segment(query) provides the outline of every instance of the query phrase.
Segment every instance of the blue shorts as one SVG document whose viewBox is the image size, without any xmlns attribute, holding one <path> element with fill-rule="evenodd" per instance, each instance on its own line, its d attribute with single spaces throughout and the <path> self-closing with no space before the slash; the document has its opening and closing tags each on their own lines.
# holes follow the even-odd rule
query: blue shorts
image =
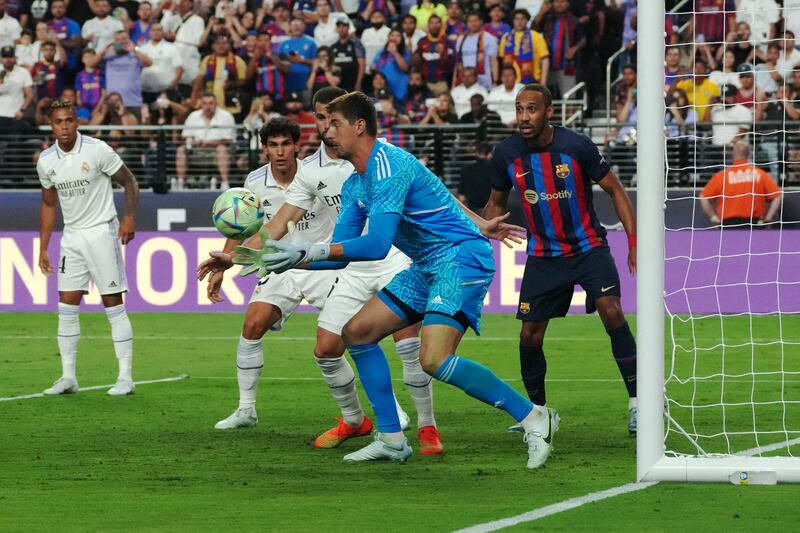
<svg viewBox="0 0 800 533">
<path fill-rule="evenodd" d="M 377 296 L 399 316 L 411 325 L 423 321 L 423 325 L 441 324 L 451 326 L 463 332 L 470 326 L 479 336 L 481 313 L 483 302 L 493 277 L 494 271 L 474 266 L 468 266 L 456 260 L 439 266 L 435 273 L 425 272 L 415 264 L 397 274 Z"/>
</svg>

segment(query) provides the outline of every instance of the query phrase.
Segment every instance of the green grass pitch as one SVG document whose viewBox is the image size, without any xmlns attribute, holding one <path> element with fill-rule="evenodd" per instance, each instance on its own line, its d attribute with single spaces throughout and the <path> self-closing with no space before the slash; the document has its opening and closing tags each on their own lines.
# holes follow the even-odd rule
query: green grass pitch
<svg viewBox="0 0 800 533">
<path fill-rule="evenodd" d="M 512 516 L 570 498 L 635 481 L 635 440 L 627 435 L 626 395 L 600 321 L 595 316 L 574 316 L 553 322 L 548 333 L 548 401 L 562 416 L 561 430 L 554 437 L 555 452 L 543 470 L 526 470 L 526 449 L 518 435 L 504 432 L 512 419 L 439 382 L 435 386 L 436 415 L 446 449 L 445 456 L 429 458 L 416 454 L 405 464 L 344 464 L 341 456 L 367 443 L 365 439 L 350 440 L 339 449 L 320 451 L 309 445 L 315 433 L 332 426 L 337 410 L 312 360 L 315 315 L 295 315 L 280 335 L 266 335 L 265 366 L 258 399 L 259 426 L 253 430 L 215 431 L 212 425 L 236 408 L 235 347 L 241 325 L 240 314 L 131 314 L 135 336 L 134 379 L 143 380 L 190 374 L 188 381 L 140 385 L 132 397 L 114 398 L 97 389 L 68 397 L 37 398 L 0 402 L 0 531 L 358 531 L 446 531 Z M 663 483 L 648 489 L 591 504 L 511 529 L 521 530 L 661 531 L 769 529 L 773 531 L 797 530 L 797 488 Z M 55 340 L 56 314 L 0 314 L 0 397 L 34 393 L 45 389 L 61 373 Z M 516 321 L 510 315 L 485 316 L 483 340 L 469 335 L 458 352 L 485 363 L 519 389 Z M 117 371 L 106 316 L 86 313 L 82 317 L 77 371 L 81 387 L 112 383 Z M 755 386 L 747 379 L 675 386 L 675 397 L 684 400 L 712 398 L 770 400 L 780 389 L 780 379 L 768 374 Z M 797 347 L 764 346 L 754 357 L 749 348 L 727 351 L 728 371 L 750 370 L 752 362 L 771 371 L 780 359 L 786 371 L 797 370 Z M 680 376 L 692 370 L 693 360 L 700 374 L 713 374 L 721 362 L 711 343 L 697 360 L 681 358 Z M 413 417 L 413 404 L 402 386 L 400 364 L 390 343 L 385 343 L 399 400 Z M 744 317 L 724 324 L 727 342 L 749 338 L 749 322 Z M 729 427 L 752 428 L 751 409 L 731 409 L 726 416 Z M 718 335 L 719 322 L 708 321 L 694 332 L 699 340 Z M 719 424 L 719 412 L 694 418 L 700 429 Z M 800 321 L 783 322 L 783 336 L 800 337 Z M 797 376 L 787 377 L 785 394 L 798 399 Z M 737 450 L 755 445 L 745 434 L 730 445 Z M 790 410 L 786 425 L 800 430 L 800 417 Z M 765 422 L 779 414 L 765 407 Z M 409 431 L 410 445 L 417 447 L 416 432 Z M 772 324 L 755 325 L 768 335 Z"/>
</svg>

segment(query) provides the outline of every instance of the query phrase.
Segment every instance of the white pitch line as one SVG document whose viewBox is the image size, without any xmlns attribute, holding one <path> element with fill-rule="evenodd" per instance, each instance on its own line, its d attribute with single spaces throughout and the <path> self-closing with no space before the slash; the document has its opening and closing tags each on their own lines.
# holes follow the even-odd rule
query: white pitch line
<svg viewBox="0 0 800 533">
<path fill-rule="evenodd" d="M 133 339 L 136 341 L 146 340 L 161 341 L 170 340 L 187 341 L 194 340 L 221 341 L 238 340 L 240 336 L 138 336 Z M 55 335 L 0 335 L 0 339 L 17 340 L 48 340 L 55 339 Z M 291 336 L 271 335 L 267 337 L 269 342 L 276 341 L 288 341 L 292 342 L 301 341 L 316 341 L 316 337 L 308 336 Z M 461 341 L 477 341 L 498 342 L 519 341 L 518 337 L 471 337 L 463 337 Z M 568 341 L 595 342 L 595 339 L 564 337 L 547 338 L 550 341 Z M 109 335 L 102 336 L 82 335 L 80 339 L 99 340 L 106 340 L 111 339 Z"/>
<path fill-rule="evenodd" d="M 584 505 L 617 496 L 642 490 L 656 485 L 660 482 L 640 482 L 630 483 L 604 490 L 569 499 L 508 518 L 471 526 L 454 531 L 453 533 L 487 533 L 533 521 L 580 507 Z M 733 455 L 750 457 L 755 455 L 788 447 L 800 443 L 800 437 L 779 443 L 749 449 L 738 452 Z"/>
<path fill-rule="evenodd" d="M 133 385 L 138 385 L 158 383 L 180 381 L 189 378 L 189 374 L 181 374 L 181 375 L 174 377 L 150 380 L 135 381 Z M 33 394 L 22 395 L 7 397 L 0 397 L 0 401 L 9 401 L 34 398 L 44 397 L 44 393 L 35 393 Z M 79 391 L 85 391 L 105 389 L 111 388 L 115 384 L 109 384 L 105 385 L 99 385 L 79 388 Z"/>
</svg>

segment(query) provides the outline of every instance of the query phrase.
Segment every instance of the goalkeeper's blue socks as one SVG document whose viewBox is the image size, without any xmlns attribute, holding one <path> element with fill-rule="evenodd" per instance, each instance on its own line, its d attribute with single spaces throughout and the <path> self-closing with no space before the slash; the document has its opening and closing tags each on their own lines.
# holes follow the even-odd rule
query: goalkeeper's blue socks
<svg viewBox="0 0 800 533">
<path fill-rule="evenodd" d="M 461 389 L 471 396 L 485 403 L 508 412 L 516 420 L 520 422 L 530 414 L 533 408 L 533 403 L 496 376 L 490 369 L 474 361 L 451 354 L 434 373 L 435 378 L 455 386 Z"/>
<path fill-rule="evenodd" d="M 629 397 L 633 398 L 636 397 L 636 369 L 637 349 L 635 339 L 626 321 L 622 325 L 607 332 L 611 340 L 612 352 L 619 369 L 628 392 Z"/>
<path fill-rule="evenodd" d="M 391 381 L 390 369 L 384 353 L 378 344 L 372 343 L 371 344 L 349 345 L 348 350 L 357 368 L 361 382 L 369 399 L 377 419 L 378 429 L 383 434 L 399 433 L 402 439 L 401 427 L 394 396 Z"/>
</svg>

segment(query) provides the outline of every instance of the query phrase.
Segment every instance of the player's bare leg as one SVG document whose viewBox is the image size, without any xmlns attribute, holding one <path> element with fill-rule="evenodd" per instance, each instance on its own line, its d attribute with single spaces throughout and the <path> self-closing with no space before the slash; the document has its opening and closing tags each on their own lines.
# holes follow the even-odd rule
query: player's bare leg
<svg viewBox="0 0 800 533">
<path fill-rule="evenodd" d="M 421 343 L 419 337 L 421 324 L 413 324 L 393 334 L 396 350 L 403 363 L 403 377 L 404 383 L 415 405 L 418 419 L 418 436 L 420 443 L 420 454 L 425 455 L 438 455 L 444 451 L 434 417 L 433 406 L 432 377 L 424 372 L 419 359 Z M 403 422 L 401 413 L 401 424 Z"/>
<path fill-rule="evenodd" d="M 215 425 L 215 429 L 232 429 L 242 427 L 254 427 L 258 422 L 255 406 L 258 382 L 263 369 L 263 353 L 262 338 L 269 329 L 281 320 L 282 314 L 278 307 L 264 302 L 251 302 L 247 308 L 240 339 L 237 348 L 237 380 L 239 388 L 239 406 L 229 417 L 220 421 Z"/>
<path fill-rule="evenodd" d="M 637 352 L 635 339 L 626 320 L 622 309 L 620 296 L 605 296 L 597 299 L 595 303 L 598 313 L 611 340 L 612 352 L 626 387 L 629 396 L 628 411 L 629 416 L 628 425 L 629 433 L 635 434 L 637 427 L 637 419 L 638 409 L 636 395 L 636 360 Z"/>
<path fill-rule="evenodd" d="M 79 308 L 83 293 L 82 291 L 60 291 L 58 309 L 58 328 L 57 339 L 62 366 L 62 376 L 54 382 L 53 386 L 42 392 L 46 395 L 70 394 L 78 392 L 79 387 L 76 375 L 76 369 L 77 349 L 80 337 Z"/>
<path fill-rule="evenodd" d="M 317 331 L 317 340 L 314 350 L 315 360 L 321 371 L 324 379 L 340 409 L 342 415 L 335 427 L 322 433 L 314 442 L 314 448 L 334 448 L 351 438 L 369 435 L 372 430 L 372 423 L 362 410 L 356 390 L 355 374 L 349 362 L 344 356 L 345 346 L 342 338 L 338 335 L 321 327 Z"/>
<path fill-rule="evenodd" d="M 388 363 L 382 350 L 377 343 L 387 336 L 408 326 L 408 324 L 388 307 L 378 297 L 372 297 L 362 308 L 343 328 L 342 337 L 357 367 L 363 385 L 377 418 L 378 426 L 374 442 L 367 446 L 343 458 L 348 461 L 388 460 L 405 461 L 412 453 L 401 427 L 392 386 Z"/>
<path fill-rule="evenodd" d="M 521 376 L 529 398 L 535 405 L 545 408 L 546 404 L 545 383 L 545 378 L 547 366 L 543 346 L 546 331 L 549 321 L 539 322 L 523 321 L 520 333 L 520 343 L 519 347 Z M 507 431 L 516 432 L 522 432 L 523 428 L 519 423 L 509 427 Z"/>
<path fill-rule="evenodd" d="M 230 161 L 231 156 L 229 148 L 226 144 L 222 143 L 217 145 L 215 150 L 217 166 L 220 173 L 221 182 L 220 185 L 221 190 L 227 190 L 229 187 Z"/>
<path fill-rule="evenodd" d="M 187 151 L 185 145 L 182 144 L 177 147 L 175 161 L 177 180 L 177 186 L 178 190 L 182 190 L 184 188 L 188 169 Z"/>
<path fill-rule="evenodd" d="M 107 393 L 113 396 L 122 396 L 134 393 L 134 386 L 132 377 L 133 335 L 132 327 L 125 308 L 122 293 L 100 295 L 111 327 L 111 331 L 115 354 L 118 361 L 119 370 L 116 383 Z"/>
</svg>

